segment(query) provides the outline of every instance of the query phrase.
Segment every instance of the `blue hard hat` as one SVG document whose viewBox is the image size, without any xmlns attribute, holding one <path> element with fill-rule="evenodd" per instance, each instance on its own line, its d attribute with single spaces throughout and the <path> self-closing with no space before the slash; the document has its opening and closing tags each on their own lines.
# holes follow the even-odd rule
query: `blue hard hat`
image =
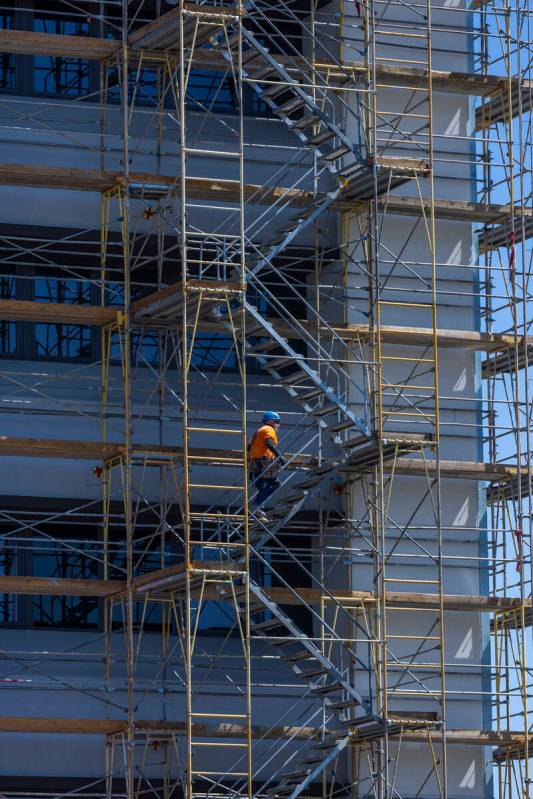
<svg viewBox="0 0 533 799">
<path fill-rule="evenodd" d="M 277 412 L 271 411 L 267 411 L 263 414 L 262 421 L 263 423 L 272 422 L 281 422 L 281 418 L 279 414 Z"/>
</svg>

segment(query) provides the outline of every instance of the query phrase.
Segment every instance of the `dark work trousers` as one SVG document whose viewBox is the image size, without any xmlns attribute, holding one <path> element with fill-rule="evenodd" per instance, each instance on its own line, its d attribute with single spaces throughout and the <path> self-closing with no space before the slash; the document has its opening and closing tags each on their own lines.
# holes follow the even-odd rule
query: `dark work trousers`
<svg viewBox="0 0 533 799">
<path fill-rule="evenodd" d="M 261 510 L 265 502 L 270 496 L 280 485 L 280 481 L 277 476 L 279 469 L 278 465 L 270 462 L 268 458 L 259 458 L 251 461 L 250 466 L 250 480 L 257 491 L 258 492 L 255 499 L 255 506 Z"/>
<path fill-rule="evenodd" d="M 266 477 L 259 475 L 252 477 L 253 483 L 258 492 L 255 499 L 255 504 L 258 509 L 263 509 L 263 505 L 280 484 L 279 479 Z"/>
</svg>

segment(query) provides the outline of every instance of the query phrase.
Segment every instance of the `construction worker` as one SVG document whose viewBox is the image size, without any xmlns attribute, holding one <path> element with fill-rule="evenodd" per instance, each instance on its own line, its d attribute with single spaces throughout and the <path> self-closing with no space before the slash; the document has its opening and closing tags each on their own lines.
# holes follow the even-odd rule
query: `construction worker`
<svg viewBox="0 0 533 799">
<path fill-rule="evenodd" d="M 256 432 L 249 443 L 247 448 L 249 461 L 249 472 L 250 480 L 257 490 L 257 494 L 255 498 L 254 512 L 256 517 L 263 521 L 268 518 L 263 507 L 265 502 L 281 483 L 278 477 L 280 469 L 286 462 L 277 449 L 278 443 L 278 431 L 281 421 L 280 415 L 273 411 L 266 411 L 262 418 L 262 425 Z"/>
</svg>

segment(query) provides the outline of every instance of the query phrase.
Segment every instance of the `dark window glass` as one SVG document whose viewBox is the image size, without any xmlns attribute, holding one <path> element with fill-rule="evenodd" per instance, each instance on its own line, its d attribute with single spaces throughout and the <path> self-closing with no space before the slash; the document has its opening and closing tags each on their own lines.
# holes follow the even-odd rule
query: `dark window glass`
<svg viewBox="0 0 533 799">
<path fill-rule="evenodd" d="M 0 89 L 15 89 L 15 57 L 13 54 L 5 53 L 0 53 Z M 13 28 L 13 16 L 0 11 L 0 29 L 9 29 Z"/>
<path fill-rule="evenodd" d="M 130 103 L 143 106 L 153 106 L 157 105 L 159 92 L 157 70 L 146 67 L 142 67 L 129 74 L 128 99 Z M 115 103 L 121 103 L 121 77 L 116 70 L 111 70 L 108 81 L 108 102 Z"/>
<path fill-rule="evenodd" d="M 229 602 L 204 601 L 201 606 L 200 615 L 198 622 L 198 629 L 201 631 L 232 628 L 235 622 L 235 614 Z M 196 614 L 198 611 L 198 603 L 195 602 L 191 603 Z M 196 620 L 193 616 L 193 624 Z"/>
<path fill-rule="evenodd" d="M 142 599 L 133 605 L 133 623 L 149 630 L 151 625 L 160 625 L 162 621 L 162 606 L 161 602 L 152 601 L 146 602 Z M 161 569 L 161 552 L 157 550 L 152 552 L 141 546 L 139 550 L 134 551 L 134 565 L 135 577 Z M 110 569 L 121 575 L 123 580 L 126 569 L 126 552 L 124 546 L 119 545 L 110 550 Z M 119 602 L 113 607 L 113 622 L 118 627 L 122 627 L 124 623 L 124 608 Z M 180 562 L 176 552 L 170 548 L 166 546 L 164 556 L 165 567 L 169 567 Z"/>
<path fill-rule="evenodd" d="M 132 333 L 131 340 L 131 361 L 136 366 L 150 365 L 156 367 L 159 362 L 159 356 L 160 348 L 158 335 L 149 331 L 141 333 Z"/>
<path fill-rule="evenodd" d="M 187 92 L 189 103 L 192 109 L 204 109 L 216 112 L 232 112 L 236 110 L 236 98 L 232 79 L 224 76 L 222 72 L 211 72 L 200 70 L 192 70 L 190 76 L 187 88 Z"/>
<path fill-rule="evenodd" d="M 15 623 L 17 620 L 17 611 L 16 596 L 9 594 L 0 594 L 0 624 L 6 624 Z M 4 544 L 0 548 L 0 575 L 15 575 L 17 571 L 16 566 L 16 560 L 17 556 L 14 548 Z"/>
<path fill-rule="evenodd" d="M 233 79 L 221 72 L 201 70 L 191 70 L 187 90 L 188 103 L 192 110 L 207 110 L 220 113 L 222 112 L 233 113 L 237 111 L 237 96 Z M 243 89 L 243 113 L 248 114 L 259 114 L 266 117 L 272 113 L 267 104 L 263 102 L 251 86 L 244 84 Z"/>
<path fill-rule="evenodd" d="M 98 600 L 94 597 L 54 596 L 34 596 L 33 601 L 33 622 L 35 626 L 41 627 L 94 628 L 98 622 Z M 88 556 L 92 544 L 84 542 L 83 547 L 87 554 L 66 551 L 58 542 L 57 550 L 52 549 L 34 552 L 32 559 L 34 575 L 43 577 L 81 579 L 90 579 L 98 576 L 98 561 Z M 95 555 L 99 555 L 99 547 L 95 545 Z"/>
<path fill-rule="evenodd" d="M 235 344 L 233 338 L 229 335 L 225 335 L 217 333 L 198 333 L 195 339 L 191 362 L 193 366 L 200 370 L 215 370 L 221 367 L 225 370 L 234 371 L 237 369 L 237 360 L 235 350 Z"/>
<path fill-rule="evenodd" d="M 74 359 L 91 356 L 91 349 L 92 340 L 90 327 L 77 325 L 36 323 L 35 328 L 36 356 L 41 357 Z M 72 279 L 61 280 L 54 278 L 37 278 L 35 282 L 35 300 L 41 302 L 50 302 L 80 305 L 92 303 L 92 295 L 90 283 Z"/>
<path fill-rule="evenodd" d="M 0 323 L 0 354 L 4 355 L 15 354 L 16 350 L 16 323 L 2 320 Z M 15 297 L 16 285 L 15 277 L 7 276 L 0 276 L 0 299 L 11 299 Z"/>
<path fill-rule="evenodd" d="M 90 82 L 90 62 L 79 58 L 67 58 L 42 55 L 34 56 L 34 80 L 33 84 L 35 93 L 50 96 L 81 96 L 89 94 L 91 89 Z M 40 15 L 34 17 L 34 31 L 51 34 L 81 36 L 89 34 L 89 22 L 80 19 L 72 20 L 61 18 L 48 18 Z"/>
</svg>

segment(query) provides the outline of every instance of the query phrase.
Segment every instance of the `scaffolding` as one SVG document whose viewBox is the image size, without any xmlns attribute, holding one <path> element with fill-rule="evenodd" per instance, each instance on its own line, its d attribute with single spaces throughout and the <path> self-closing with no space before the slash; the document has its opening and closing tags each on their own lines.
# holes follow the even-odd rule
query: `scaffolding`
<svg viewBox="0 0 533 799">
<path fill-rule="evenodd" d="M 0 95 L 4 126 L 15 155 L 0 165 L 0 184 L 48 199 L 68 225 L 70 203 L 98 220 L 76 230 L 33 222 L 31 202 L 22 228 L 2 233 L 0 319 L 5 360 L 0 375 L 8 422 L 0 446 L 6 473 L 13 462 L 59 475 L 69 497 L 68 474 L 94 473 L 89 499 L 60 502 L 51 512 L 23 499 L 1 503 L 3 622 L 25 623 L 14 609 L 22 596 L 33 597 L 32 619 L 53 619 L 59 602 L 63 627 L 84 623 L 95 639 L 60 650 L 4 651 L 8 684 L 29 672 L 68 695 L 70 713 L 0 716 L 0 733 L 57 736 L 97 736 L 102 756 L 100 776 L 55 789 L 32 789 L 37 796 L 159 797 L 384 799 L 475 795 L 508 799 L 530 795 L 531 491 L 529 347 L 531 248 L 531 16 L 527 3 L 481 0 L 469 4 L 378 0 L 297 0 L 55 2 L 53 32 L 38 23 L 48 4 L 6 5 L 0 36 L 5 86 L 24 64 L 45 72 L 55 91 Z M 255 514 L 246 445 L 266 405 L 283 409 L 286 460 L 267 520 Z M 38 371 L 19 364 L 33 334 L 46 361 Z M 17 162 L 18 147 L 51 147 L 53 158 Z M 45 577 L 30 567 L 35 552 L 53 559 L 56 571 Z M 75 664 L 76 678 L 53 672 L 56 660 Z M 29 793 L 20 783 L 1 790 L 10 799 Z M 44 436 L 61 418 L 70 434 Z M 88 716 L 76 710 L 89 697 Z"/>
</svg>

